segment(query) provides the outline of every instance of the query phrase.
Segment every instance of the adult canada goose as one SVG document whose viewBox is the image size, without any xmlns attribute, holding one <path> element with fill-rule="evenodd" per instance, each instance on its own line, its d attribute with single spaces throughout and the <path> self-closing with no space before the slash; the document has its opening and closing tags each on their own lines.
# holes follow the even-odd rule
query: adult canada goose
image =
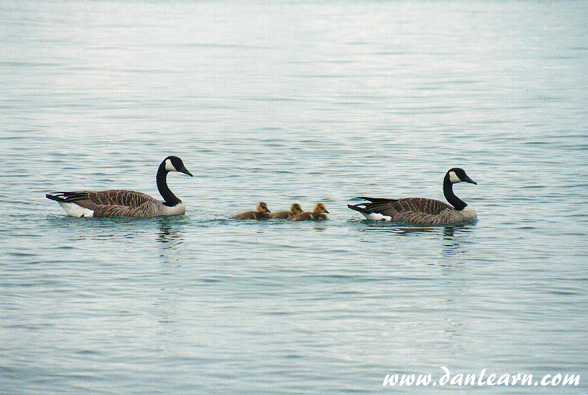
<svg viewBox="0 0 588 395">
<path fill-rule="evenodd" d="M 314 221 L 321 220 L 326 220 L 329 218 L 327 209 L 326 209 L 325 205 L 321 203 L 317 203 L 314 207 L 313 212 L 303 212 L 295 215 L 289 218 L 290 220 L 295 221 L 305 221 L 310 220 Z"/>
<path fill-rule="evenodd" d="M 369 201 L 355 205 L 347 205 L 351 209 L 360 212 L 369 220 L 379 220 L 410 223 L 425 225 L 444 225 L 469 221 L 477 218 L 476 211 L 461 200 L 453 192 L 453 184 L 465 181 L 469 183 L 476 184 L 461 168 L 452 168 L 445 174 L 443 185 L 444 194 L 450 205 L 437 200 L 424 198 L 410 198 L 392 199 L 359 197 Z"/>
<path fill-rule="evenodd" d="M 293 203 L 289 211 L 287 210 L 271 213 L 271 218 L 285 219 L 289 219 L 291 217 L 304 211 L 302 209 L 299 203 Z"/>
<path fill-rule="evenodd" d="M 182 201 L 173 194 L 167 185 L 166 179 L 168 172 L 175 171 L 181 172 L 192 177 L 191 173 L 185 167 L 181 159 L 175 156 L 169 156 L 160 163 L 156 178 L 157 186 L 164 202 L 143 193 L 127 190 L 57 192 L 45 195 L 47 198 L 58 202 L 70 216 L 79 217 L 147 217 L 180 215 L 185 214 L 186 209 Z"/>
<path fill-rule="evenodd" d="M 264 202 L 259 202 L 256 210 L 248 211 L 232 216 L 231 218 L 236 219 L 242 220 L 253 219 L 267 219 L 271 218 L 271 212 L 268 208 L 267 204 Z"/>
</svg>

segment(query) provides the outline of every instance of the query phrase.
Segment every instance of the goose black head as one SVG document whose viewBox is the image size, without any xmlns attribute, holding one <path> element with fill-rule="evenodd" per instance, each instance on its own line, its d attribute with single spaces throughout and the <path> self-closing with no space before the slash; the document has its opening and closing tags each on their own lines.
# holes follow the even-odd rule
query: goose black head
<svg viewBox="0 0 588 395">
<path fill-rule="evenodd" d="M 474 184 L 478 184 L 470 178 L 463 169 L 459 168 L 451 168 L 447 173 L 448 178 L 449 176 L 449 180 L 452 184 L 462 182 L 466 182 Z"/>
<path fill-rule="evenodd" d="M 188 175 L 192 177 L 193 175 L 188 171 L 180 158 L 176 156 L 168 156 L 164 161 L 165 166 L 165 170 L 169 172 L 174 171 L 180 172 Z"/>
</svg>

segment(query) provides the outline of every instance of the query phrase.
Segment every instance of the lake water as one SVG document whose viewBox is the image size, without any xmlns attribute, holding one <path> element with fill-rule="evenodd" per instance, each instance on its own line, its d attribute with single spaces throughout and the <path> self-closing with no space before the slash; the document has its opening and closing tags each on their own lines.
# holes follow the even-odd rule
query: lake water
<svg viewBox="0 0 588 395">
<path fill-rule="evenodd" d="M 320 394 L 371 393 L 586 394 L 588 386 L 588 2 L 578 1 L 202 1 L 1 1 L 0 5 L 0 282 L 0 394 Z M 48 192 L 81 189 L 134 189 L 159 197 L 155 184 L 156 166 L 168 155 L 179 155 L 195 178 L 172 173 L 167 182 L 189 209 L 184 217 L 144 219 L 75 219 L 43 195 Z M 431 228 L 368 222 L 345 206 L 358 196 L 443 198 L 441 183 L 446 170 L 462 166 L 479 185 L 458 184 L 455 193 L 478 210 L 478 222 L 460 226 Z M 242 222 L 229 219 L 230 215 L 253 208 L 262 199 L 278 211 L 297 201 L 308 211 L 319 200 L 330 210 L 331 220 L 322 223 Z M 431 375 L 437 386 L 392 386 L 394 374 Z M 493 385 L 486 378 L 531 373 L 535 384 Z M 459 375 L 483 375 L 484 385 L 459 385 Z M 564 385 L 556 378 L 579 374 L 577 385 Z M 442 386 L 445 366 L 455 380 Z"/>
</svg>

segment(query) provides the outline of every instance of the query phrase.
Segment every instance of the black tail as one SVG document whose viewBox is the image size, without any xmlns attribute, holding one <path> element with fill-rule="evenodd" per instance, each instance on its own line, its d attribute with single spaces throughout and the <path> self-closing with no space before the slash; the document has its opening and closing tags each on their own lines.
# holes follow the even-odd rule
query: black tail
<svg viewBox="0 0 588 395">
<path fill-rule="evenodd" d="M 363 207 L 359 207 L 364 204 L 366 203 L 361 203 L 357 205 L 352 205 L 348 204 L 347 206 L 351 209 L 359 212 L 363 214 L 369 214 L 370 212 Z"/>
<path fill-rule="evenodd" d="M 46 194 L 46 198 L 59 202 L 65 202 L 66 200 L 64 193 L 60 192 L 56 192 L 54 193 Z"/>
<path fill-rule="evenodd" d="M 83 199 L 87 197 L 85 193 L 83 192 L 54 192 L 52 193 L 46 194 L 46 198 L 59 202 L 67 202 L 65 203 L 74 202 Z"/>
<path fill-rule="evenodd" d="M 363 199 L 369 201 L 369 202 L 378 204 L 394 202 L 398 200 L 399 199 L 380 198 L 361 197 L 357 197 L 357 199 Z"/>
<path fill-rule="evenodd" d="M 366 215 L 373 213 L 381 213 L 389 208 L 390 204 L 398 201 L 397 199 L 381 198 L 358 197 L 355 199 L 363 199 L 369 201 L 353 205 L 347 205 L 350 209 L 354 210 Z"/>
</svg>

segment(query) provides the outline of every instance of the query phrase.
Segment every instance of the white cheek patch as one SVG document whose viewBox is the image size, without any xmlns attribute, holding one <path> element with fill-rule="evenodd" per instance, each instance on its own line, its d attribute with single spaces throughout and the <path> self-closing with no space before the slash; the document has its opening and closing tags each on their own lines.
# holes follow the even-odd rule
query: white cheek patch
<svg viewBox="0 0 588 395">
<path fill-rule="evenodd" d="M 170 159 L 167 159 L 165 162 L 165 168 L 168 172 L 173 171 L 177 171 L 177 170 L 173 165 Z"/>
<path fill-rule="evenodd" d="M 456 174 L 454 171 L 451 171 L 449 174 L 449 179 L 451 183 L 458 183 L 462 181 Z"/>
</svg>

